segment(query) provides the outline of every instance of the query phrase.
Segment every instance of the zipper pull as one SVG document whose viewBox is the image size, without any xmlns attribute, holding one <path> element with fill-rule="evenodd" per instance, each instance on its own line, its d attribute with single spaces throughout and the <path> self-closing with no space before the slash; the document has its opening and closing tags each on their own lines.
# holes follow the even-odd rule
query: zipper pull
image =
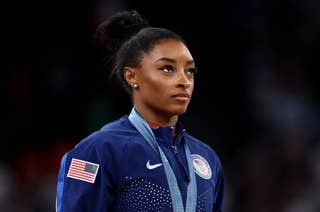
<svg viewBox="0 0 320 212">
<path fill-rule="evenodd" d="M 177 155 L 178 153 L 177 146 L 176 145 L 172 145 L 172 148 L 175 154 Z"/>
</svg>

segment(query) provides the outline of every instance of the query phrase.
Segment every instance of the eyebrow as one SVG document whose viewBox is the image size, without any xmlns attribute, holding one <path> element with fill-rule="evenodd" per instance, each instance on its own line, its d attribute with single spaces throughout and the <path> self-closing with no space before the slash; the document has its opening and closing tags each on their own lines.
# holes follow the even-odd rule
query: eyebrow
<svg viewBox="0 0 320 212">
<path fill-rule="evenodd" d="M 161 57 L 163 58 L 160 58 L 153 62 L 165 61 L 171 63 L 176 63 L 176 60 L 169 58 L 165 57 Z M 190 60 L 185 64 L 189 65 L 193 65 L 195 63 L 194 60 Z"/>
</svg>

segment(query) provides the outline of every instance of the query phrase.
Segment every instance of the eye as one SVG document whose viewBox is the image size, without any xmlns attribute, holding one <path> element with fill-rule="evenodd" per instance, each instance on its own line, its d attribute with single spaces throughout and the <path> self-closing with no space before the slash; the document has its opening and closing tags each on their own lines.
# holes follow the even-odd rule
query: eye
<svg viewBox="0 0 320 212">
<path fill-rule="evenodd" d="M 196 74 L 198 72 L 197 69 L 198 68 L 193 67 L 195 68 L 190 68 L 186 70 L 186 72 L 188 75 L 192 75 L 192 76 Z"/>
<path fill-rule="evenodd" d="M 169 65 L 165 65 L 161 67 L 160 66 L 160 70 L 161 70 L 168 73 L 173 71 L 173 66 Z"/>
</svg>

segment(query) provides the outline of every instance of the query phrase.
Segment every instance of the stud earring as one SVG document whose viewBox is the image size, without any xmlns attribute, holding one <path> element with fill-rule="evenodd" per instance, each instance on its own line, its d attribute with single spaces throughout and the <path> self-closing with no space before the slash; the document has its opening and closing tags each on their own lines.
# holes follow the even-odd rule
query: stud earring
<svg viewBox="0 0 320 212">
<path fill-rule="evenodd" d="M 135 88 L 138 88 L 138 84 L 134 83 L 131 85 Z"/>
</svg>

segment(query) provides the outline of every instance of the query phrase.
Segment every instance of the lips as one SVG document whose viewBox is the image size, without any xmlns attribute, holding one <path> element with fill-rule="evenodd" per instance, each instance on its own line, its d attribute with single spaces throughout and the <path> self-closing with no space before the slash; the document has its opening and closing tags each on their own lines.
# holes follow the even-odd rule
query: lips
<svg viewBox="0 0 320 212">
<path fill-rule="evenodd" d="M 179 93 L 172 96 L 172 97 L 177 100 L 182 101 L 188 101 L 190 99 L 191 95 L 187 93 Z"/>
<path fill-rule="evenodd" d="M 180 93 L 172 96 L 175 97 L 179 97 L 190 98 L 191 97 L 190 94 L 186 93 Z"/>
</svg>

